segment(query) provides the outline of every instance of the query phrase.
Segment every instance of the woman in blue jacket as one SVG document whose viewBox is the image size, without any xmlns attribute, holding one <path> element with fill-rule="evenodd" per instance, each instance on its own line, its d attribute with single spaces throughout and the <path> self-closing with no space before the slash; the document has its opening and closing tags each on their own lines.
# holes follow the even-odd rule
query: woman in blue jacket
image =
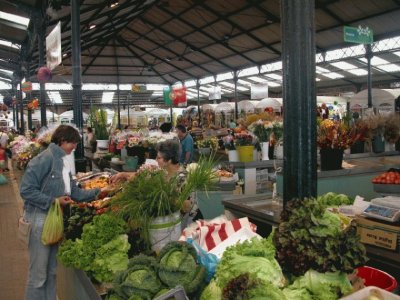
<svg viewBox="0 0 400 300">
<path fill-rule="evenodd" d="M 29 242 L 29 250 L 30 260 L 28 278 L 25 299 L 30 300 L 56 300 L 56 268 L 57 264 L 56 257 L 58 245 L 50 245 L 46 246 L 42 244 L 41 237 L 46 216 L 51 205 L 57 197 L 62 205 L 66 205 L 72 201 L 83 202 L 95 200 L 101 189 L 84 190 L 79 188 L 71 176 L 66 156 L 72 152 L 80 141 L 80 135 L 76 129 L 67 125 L 60 125 L 55 131 L 52 136 L 51 143 L 48 148 L 30 161 L 23 176 L 20 188 L 20 194 L 24 202 L 24 219 L 32 225 Z"/>
</svg>

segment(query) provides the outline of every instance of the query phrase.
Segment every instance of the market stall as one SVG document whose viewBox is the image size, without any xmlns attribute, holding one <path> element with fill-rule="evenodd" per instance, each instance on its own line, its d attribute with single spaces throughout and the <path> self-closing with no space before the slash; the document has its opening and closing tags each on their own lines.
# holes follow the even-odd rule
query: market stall
<svg viewBox="0 0 400 300">
<path fill-rule="evenodd" d="M 69 124 L 74 123 L 73 116 L 73 111 L 71 110 L 63 112 L 59 116 L 59 122 L 62 124 Z M 82 113 L 83 119 L 83 123 L 86 124 L 89 116 L 87 113 L 83 112 Z"/>
<path fill-rule="evenodd" d="M 120 113 L 121 124 L 123 127 L 128 125 L 134 128 L 146 127 L 147 125 L 147 117 L 144 111 L 138 111 L 130 109 L 128 114 L 128 110 L 121 110 Z"/>
<path fill-rule="evenodd" d="M 372 107 L 376 109 L 379 112 L 395 112 L 395 102 L 396 98 L 400 96 L 400 89 L 380 89 L 372 88 L 371 91 L 372 103 Z M 350 110 L 354 112 L 358 112 L 363 113 L 364 110 L 368 108 L 368 89 L 361 91 L 353 96 L 350 100 Z"/>
<path fill-rule="evenodd" d="M 205 104 L 201 106 L 201 114 L 202 122 L 203 127 L 208 127 L 212 124 L 214 124 L 215 116 L 215 108 L 219 105 L 217 104 Z"/>
<path fill-rule="evenodd" d="M 220 102 L 215 108 L 215 125 L 221 127 L 228 127 L 229 125 L 230 120 L 235 118 L 235 103 L 233 102 Z"/>
<path fill-rule="evenodd" d="M 273 112 L 277 113 L 281 113 L 282 107 L 282 98 L 265 98 L 261 100 L 256 104 L 256 109 L 258 112 L 262 112 L 269 109 L 269 108 L 273 110 Z"/>
<path fill-rule="evenodd" d="M 243 100 L 238 102 L 238 113 L 241 118 L 245 118 L 247 115 L 255 112 L 257 104 L 259 103 L 259 101 L 251 100 Z"/>
<path fill-rule="evenodd" d="M 49 125 L 53 124 L 57 124 L 59 121 L 59 115 L 49 110 L 46 110 L 46 118 Z M 36 128 L 40 127 L 41 123 L 41 111 L 39 110 L 35 110 L 32 114 L 32 126 L 34 126 Z"/>
<path fill-rule="evenodd" d="M 145 111 L 145 114 L 150 122 L 152 122 L 152 125 L 155 126 L 159 126 L 165 122 L 171 122 L 171 118 L 170 111 L 165 109 L 155 108 L 148 110 Z"/>
</svg>

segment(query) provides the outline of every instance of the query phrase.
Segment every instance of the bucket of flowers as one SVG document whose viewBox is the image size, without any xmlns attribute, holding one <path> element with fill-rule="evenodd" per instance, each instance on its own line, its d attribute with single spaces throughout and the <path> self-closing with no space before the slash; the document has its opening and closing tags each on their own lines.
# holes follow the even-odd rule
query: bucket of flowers
<svg viewBox="0 0 400 300">
<path fill-rule="evenodd" d="M 342 168 L 343 155 L 343 151 L 351 146 L 354 142 L 354 138 L 352 134 L 351 130 L 348 125 L 343 122 L 339 121 L 334 121 L 327 119 L 319 120 L 317 127 L 317 145 L 319 146 L 320 150 L 321 170 L 336 170 Z"/>
<path fill-rule="evenodd" d="M 243 132 L 235 133 L 235 141 L 236 149 L 238 150 L 239 160 L 239 161 L 244 162 L 250 162 L 254 160 L 254 153 L 253 155 L 254 147 L 254 136 L 248 132 L 246 131 L 241 131 Z"/>
<path fill-rule="evenodd" d="M 200 155 L 208 155 L 212 152 L 210 151 L 217 151 L 219 146 L 218 139 L 217 137 L 205 137 L 205 138 L 197 140 L 196 143 L 198 150 Z"/>
</svg>

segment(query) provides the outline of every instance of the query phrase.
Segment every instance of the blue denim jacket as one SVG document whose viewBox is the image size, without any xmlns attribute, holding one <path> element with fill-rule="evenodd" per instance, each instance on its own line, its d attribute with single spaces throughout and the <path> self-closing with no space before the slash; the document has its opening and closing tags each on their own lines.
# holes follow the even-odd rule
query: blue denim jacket
<svg viewBox="0 0 400 300">
<path fill-rule="evenodd" d="M 20 194 L 24 202 L 25 209 L 29 206 L 37 207 L 46 212 L 50 207 L 55 198 L 65 195 L 64 188 L 64 183 L 62 174 L 63 166 L 63 162 L 62 157 L 66 155 L 62 148 L 52 142 L 48 147 L 48 148 L 32 159 L 29 163 L 22 178 L 20 189 Z M 71 197 L 74 201 L 83 202 L 94 200 L 100 191 L 100 189 L 84 190 L 79 188 L 74 180 L 70 176 L 71 184 Z"/>
</svg>

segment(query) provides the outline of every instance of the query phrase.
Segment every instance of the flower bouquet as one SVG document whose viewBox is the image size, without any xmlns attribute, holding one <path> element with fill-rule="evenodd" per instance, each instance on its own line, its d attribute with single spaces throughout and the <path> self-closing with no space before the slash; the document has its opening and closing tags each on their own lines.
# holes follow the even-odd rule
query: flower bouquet
<svg viewBox="0 0 400 300">
<path fill-rule="evenodd" d="M 272 133 L 273 127 L 273 123 L 270 121 L 264 121 L 260 119 L 253 123 L 249 125 L 248 129 L 257 137 L 259 142 L 261 143 L 265 142 L 269 142 L 270 134 Z"/>
<path fill-rule="evenodd" d="M 252 136 L 249 132 L 243 131 L 244 132 L 236 133 L 235 132 L 234 138 L 236 147 L 241 146 L 252 146 L 254 145 L 254 141 L 253 134 Z"/>
<path fill-rule="evenodd" d="M 216 151 L 217 150 L 219 146 L 218 139 L 217 137 L 210 137 L 206 138 L 200 139 L 196 141 L 196 144 L 199 149 L 202 148 L 210 148 L 214 151 Z"/>
<path fill-rule="evenodd" d="M 343 158 L 343 151 L 351 146 L 354 142 L 351 130 L 345 123 L 338 121 L 334 121 L 327 119 L 321 120 L 320 119 L 317 128 L 317 144 L 320 148 L 321 170 L 332 170 L 341 169 L 342 162 Z"/>
<path fill-rule="evenodd" d="M 228 135 L 223 137 L 222 139 L 225 149 L 230 150 L 236 150 L 234 142 L 234 136 L 230 134 Z"/>
</svg>

